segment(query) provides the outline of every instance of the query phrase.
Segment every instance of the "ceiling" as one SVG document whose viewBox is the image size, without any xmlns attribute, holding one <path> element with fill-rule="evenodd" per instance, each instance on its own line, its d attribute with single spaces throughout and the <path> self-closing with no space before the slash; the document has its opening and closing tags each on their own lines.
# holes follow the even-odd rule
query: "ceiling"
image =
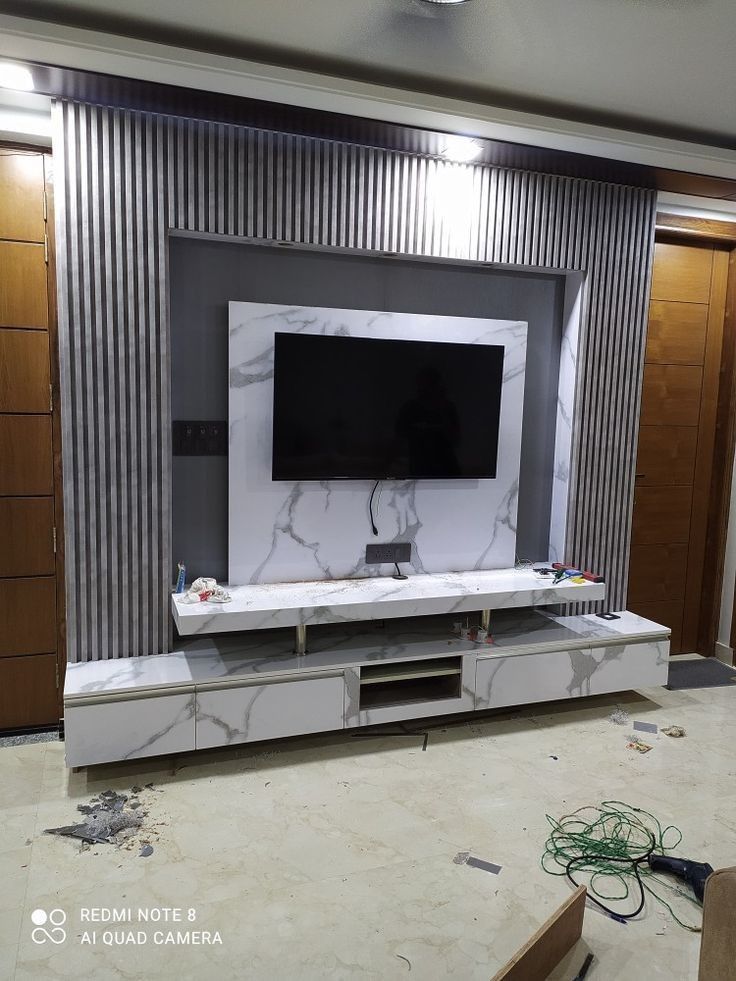
<svg viewBox="0 0 736 981">
<path fill-rule="evenodd" d="M 1 0 L 0 11 L 8 13 L 292 67 L 548 115 L 736 149 L 736 0 L 477 0 L 454 7 L 424 3 L 420 0 L 207 0 L 127 0 L 121 16 L 119 0 Z"/>
</svg>

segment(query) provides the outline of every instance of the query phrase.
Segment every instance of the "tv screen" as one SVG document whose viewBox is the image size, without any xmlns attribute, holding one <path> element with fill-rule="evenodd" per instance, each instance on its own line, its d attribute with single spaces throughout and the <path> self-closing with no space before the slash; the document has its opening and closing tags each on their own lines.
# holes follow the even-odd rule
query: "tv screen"
<svg viewBox="0 0 736 981">
<path fill-rule="evenodd" d="M 504 346 L 316 335 L 297 333 L 275 333 L 272 479 L 279 480 L 446 478 L 494 478 L 496 474 Z"/>
</svg>

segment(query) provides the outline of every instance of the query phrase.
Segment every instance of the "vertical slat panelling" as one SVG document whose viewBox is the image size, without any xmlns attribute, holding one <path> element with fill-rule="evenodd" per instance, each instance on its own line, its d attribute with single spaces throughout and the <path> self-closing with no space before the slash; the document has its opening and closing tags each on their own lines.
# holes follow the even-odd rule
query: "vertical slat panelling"
<svg viewBox="0 0 736 981">
<path fill-rule="evenodd" d="M 61 102 L 54 107 L 55 147 L 64 179 L 57 216 L 58 270 L 67 569 L 68 647 L 72 661 L 162 652 L 169 648 L 168 586 L 173 576 L 170 540 L 170 398 L 166 235 L 169 228 L 342 247 L 584 272 L 578 374 L 568 513 L 567 558 L 599 568 L 608 575 L 609 606 L 624 606 L 647 296 L 653 244 L 654 192 L 583 180 L 451 163 L 421 156 L 205 122 Z M 456 206 L 441 196 L 456 194 Z"/>
</svg>

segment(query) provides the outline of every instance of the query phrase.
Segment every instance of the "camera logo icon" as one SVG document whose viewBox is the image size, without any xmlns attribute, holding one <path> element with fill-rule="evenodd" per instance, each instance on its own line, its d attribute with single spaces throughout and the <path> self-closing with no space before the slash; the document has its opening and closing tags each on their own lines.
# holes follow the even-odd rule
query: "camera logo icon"
<svg viewBox="0 0 736 981">
<path fill-rule="evenodd" d="M 31 920 L 34 926 L 30 936 L 35 944 L 43 944 L 49 941 L 55 944 L 62 944 L 66 939 L 66 930 L 62 928 L 68 917 L 63 910 L 57 908 L 47 912 L 40 908 L 33 911 L 31 915 Z"/>
</svg>

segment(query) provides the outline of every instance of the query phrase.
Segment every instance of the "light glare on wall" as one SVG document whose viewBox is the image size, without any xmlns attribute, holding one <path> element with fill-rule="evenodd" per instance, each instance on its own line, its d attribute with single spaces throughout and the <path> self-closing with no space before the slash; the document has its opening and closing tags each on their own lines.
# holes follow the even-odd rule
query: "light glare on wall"
<svg viewBox="0 0 736 981">
<path fill-rule="evenodd" d="M 468 258 L 473 219 L 477 209 L 474 169 L 448 162 L 439 162 L 428 172 L 426 186 L 428 213 L 444 254 L 457 258 Z"/>
<path fill-rule="evenodd" d="M 0 87 L 18 91 L 34 91 L 34 86 L 33 78 L 29 69 L 21 65 L 5 62 L 0 62 Z"/>
<path fill-rule="evenodd" d="M 463 136 L 448 136 L 445 140 L 444 144 L 440 152 L 443 157 L 454 162 L 463 163 L 469 162 L 477 158 L 481 152 L 481 146 L 477 141 Z"/>
</svg>

